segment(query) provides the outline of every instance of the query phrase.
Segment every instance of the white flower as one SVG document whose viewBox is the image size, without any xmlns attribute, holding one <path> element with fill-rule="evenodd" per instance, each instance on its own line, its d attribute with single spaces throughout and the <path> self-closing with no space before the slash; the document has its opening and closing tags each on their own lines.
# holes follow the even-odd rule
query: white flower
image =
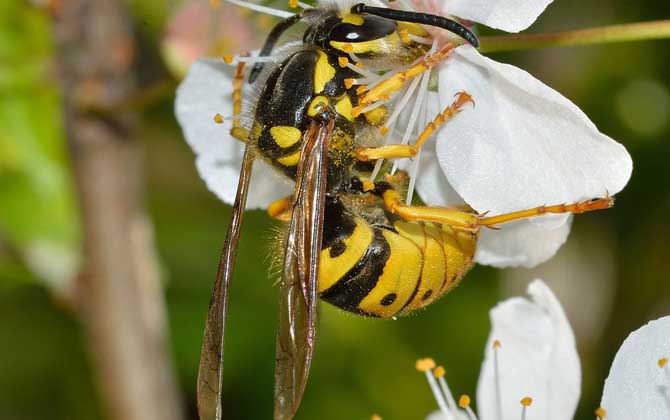
<svg viewBox="0 0 670 420">
<path fill-rule="evenodd" d="M 580 394 L 581 371 L 573 333 L 561 305 L 548 287 L 540 280 L 535 280 L 528 287 L 529 299 L 517 297 L 509 299 L 499 304 L 490 311 L 492 328 L 488 339 L 477 388 L 477 405 L 480 420 L 570 420 L 574 414 Z M 472 419 L 476 417 L 469 405 L 469 398 L 461 398 L 458 405 L 464 408 L 465 412 L 458 409 L 445 380 L 444 371 L 437 369 L 425 372 L 429 380 L 435 383 L 435 375 L 439 387 L 431 386 L 442 410 L 429 416 L 430 420 Z"/>
<path fill-rule="evenodd" d="M 574 202 L 618 193 L 626 184 L 631 174 L 632 162 L 624 147 L 600 132 L 579 108 L 561 95 L 518 68 L 493 61 L 481 55 L 469 45 L 461 45 L 436 69 L 437 82 L 432 84 L 429 72 L 411 82 L 391 99 L 400 115 L 391 115 L 387 124 L 390 129 L 384 141 L 388 143 L 412 142 L 424 126 L 453 101 L 456 92 L 466 91 L 473 97 L 476 107 L 468 107 L 442 127 L 413 160 L 400 160 L 396 166 L 408 170 L 412 178 L 407 201 L 411 200 L 414 186 L 428 205 L 441 206 L 466 203 L 478 212 L 493 215 L 545 205 Z M 176 113 L 187 140 L 196 153 L 198 170 L 210 189 L 227 203 L 233 203 L 243 146 L 228 134 L 229 126 L 215 124 L 211 119 L 216 113 L 231 115 L 231 71 L 212 61 L 199 61 L 194 64 L 189 74 L 177 91 Z M 568 237 L 571 217 L 564 215 L 552 215 L 507 224 L 500 230 L 483 229 L 476 254 L 476 262 L 497 266 L 533 266 L 551 257 Z M 422 11 L 449 14 L 508 31 L 519 31 L 529 26 L 551 1 L 547 0 L 444 0 L 437 11 L 433 0 L 425 0 L 431 7 L 417 7 Z M 269 175 L 272 170 L 260 162 L 255 168 L 248 203 L 248 208 L 262 208 L 274 200 L 291 192 L 290 186 Z M 431 51 L 435 51 L 451 36 L 444 31 L 430 31 L 434 36 Z M 361 75 L 368 83 L 383 77 L 361 70 Z M 401 1 L 402 7 L 412 7 L 420 2 Z M 427 91 L 433 84 L 437 84 L 437 93 Z M 286 12 L 274 11 L 283 17 Z"/>
<path fill-rule="evenodd" d="M 651 322 L 630 334 L 617 353 L 605 383 L 601 405 L 603 409 L 603 417 L 607 420 L 657 420 L 670 418 L 670 367 L 667 362 L 670 355 L 670 315 Z"/>
</svg>

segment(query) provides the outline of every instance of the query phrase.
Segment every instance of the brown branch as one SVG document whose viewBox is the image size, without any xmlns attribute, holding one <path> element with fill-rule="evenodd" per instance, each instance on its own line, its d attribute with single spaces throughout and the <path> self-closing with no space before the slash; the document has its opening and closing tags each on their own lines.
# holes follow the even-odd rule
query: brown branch
<svg viewBox="0 0 670 420">
<path fill-rule="evenodd" d="M 167 347 L 165 306 L 154 251 L 151 225 L 143 208 L 140 146 L 135 136 L 137 115 L 114 106 L 133 96 L 135 89 L 133 71 L 135 47 L 130 21 L 124 2 L 113 0 L 69 0 L 58 2 L 54 11 L 54 34 L 65 108 L 64 114 L 74 174 L 77 184 L 83 231 L 85 263 L 80 278 L 79 299 L 99 380 L 111 420 L 183 420 L 181 400 L 174 381 Z M 114 109 L 113 113 L 96 111 Z"/>
</svg>

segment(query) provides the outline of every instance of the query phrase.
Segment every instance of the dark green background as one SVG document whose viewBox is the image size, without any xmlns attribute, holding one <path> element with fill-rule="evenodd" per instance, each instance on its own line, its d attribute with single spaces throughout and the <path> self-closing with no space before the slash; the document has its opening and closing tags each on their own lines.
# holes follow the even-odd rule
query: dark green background
<svg viewBox="0 0 670 420">
<path fill-rule="evenodd" d="M 52 49 L 47 16 L 26 2 L 1 0 L 0 9 L 0 233 L 5 245 L 0 247 L 0 420 L 77 420 L 105 418 L 94 382 L 79 321 L 53 290 L 29 270 L 24 260 L 17 255 L 33 237 L 45 237 L 68 248 L 78 247 L 78 234 L 66 155 L 61 129 L 58 91 L 50 75 Z M 605 133 L 627 145 L 635 165 L 631 180 L 612 210 L 576 217 L 571 240 L 599 231 L 608 233 L 602 244 L 612 256 L 612 280 L 602 292 L 614 298 L 594 343 L 578 343 L 583 366 L 583 394 L 576 419 L 589 419 L 599 403 L 603 383 L 616 350 L 628 333 L 650 319 L 670 313 L 670 144 L 668 122 L 668 94 L 670 75 L 670 45 L 669 41 L 570 48 L 492 55 L 494 59 L 524 68 L 577 103 Z M 446 366 L 453 392 L 474 394 L 489 323 L 488 310 L 505 296 L 501 270 L 477 266 L 457 290 L 418 315 L 394 321 L 367 320 L 321 305 L 320 339 L 299 419 L 366 419 L 375 412 L 387 419 L 420 419 L 436 407 L 423 377 L 413 369 L 415 358 L 430 355 Z M 147 205 L 155 227 L 156 239 L 164 274 L 172 349 L 179 383 L 194 420 L 195 383 L 204 319 L 230 209 L 208 192 L 195 171 L 193 155 L 183 139 L 172 112 L 172 93 L 142 113 L 141 139 L 146 159 Z M 268 252 L 273 224 L 262 211 L 248 213 L 231 300 L 225 375 L 226 411 L 232 419 L 269 418 L 271 411 L 277 291 L 259 258 Z M 557 0 L 529 31 L 553 31 L 670 17 L 667 0 Z M 167 9 L 159 0 L 136 0 L 133 5 L 149 73 L 166 74 L 156 56 Z M 639 80 L 653 81 L 665 102 L 634 88 Z M 649 130 L 646 120 L 660 111 L 665 126 Z M 553 278 L 554 283 L 571 282 L 571 278 Z M 579 253 L 593 252 L 585 246 Z"/>
</svg>

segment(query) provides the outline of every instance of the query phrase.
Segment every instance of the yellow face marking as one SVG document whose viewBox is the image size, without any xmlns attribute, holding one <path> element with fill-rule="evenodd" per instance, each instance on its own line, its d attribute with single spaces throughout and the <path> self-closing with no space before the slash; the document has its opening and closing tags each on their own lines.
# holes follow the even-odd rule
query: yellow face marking
<svg viewBox="0 0 670 420">
<path fill-rule="evenodd" d="M 408 238 L 413 242 L 422 250 L 423 262 L 419 287 L 411 302 L 402 312 L 407 313 L 425 306 L 429 304 L 439 297 L 442 286 L 446 269 L 446 262 L 442 244 L 439 242 L 425 230 L 422 224 L 409 222 L 398 222 L 393 225 L 401 236 Z M 434 228 L 436 234 L 439 234 L 438 229 Z"/>
<path fill-rule="evenodd" d="M 299 161 L 301 153 L 301 151 L 297 151 L 293 153 L 276 159 L 278 163 L 282 164 L 281 165 L 289 167 L 297 165 Z"/>
<path fill-rule="evenodd" d="M 328 57 L 323 51 L 318 51 L 319 57 L 316 63 L 314 71 L 314 92 L 318 94 L 324 90 L 326 84 L 335 76 L 336 70 L 328 61 Z"/>
<path fill-rule="evenodd" d="M 395 315 L 409 299 L 415 287 L 421 273 L 422 263 L 422 258 L 420 250 L 412 241 L 393 232 L 385 230 L 381 232 L 390 245 L 390 254 L 376 285 L 360 303 L 358 307 L 362 310 L 384 317 L 389 317 Z"/>
<path fill-rule="evenodd" d="M 375 126 L 378 126 L 384 123 L 386 119 L 388 111 L 384 105 L 379 107 L 365 113 L 365 117 L 368 122 Z"/>
<path fill-rule="evenodd" d="M 270 134 L 273 139 L 278 146 L 282 148 L 287 148 L 293 145 L 299 141 L 302 135 L 299 129 L 291 126 L 275 126 L 270 129 Z"/>
<path fill-rule="evenodd" d="M 357 14 L 350 14 L 348 15 L 347 15 L 342 18 L 342 22 L 349 23 L 354 25 L 361 26 L 364 24 L 364 19 L 361 15 Z"/>
<path fill-rule="evenodd" d="M 355 219 L 356 225 L 351 235 L 346 239 L 342 241 L 345 251 L 341 254 L 332 258 L 330 256 L 330 249 L 321 250 L 320 259 L 318 288 L 320 292 L 328 289 L 345 275 L 349 270 L 353 268 L 356 264 L 364 255 L 372 241 L 373 237 L 373 231 L 362 219 Z"/>
<path fill-rule="evenodd" d="M 345 118 L 350 121 L 354 120 L 352 113 L 352 104 L 348 96 L 346 95 L 336 103 L 335 108 L 336 112 L 341 115 Z"/>
<path fill-rule="evenodd" d="M 327 107 L 329 106 L 329 101 L 327 97 L 318 95 L 310 103 L 307 111 L 307 115 L 313 117 L 317 115 L 321 112 Z"/>
<path fill-rule="evenodd" d="M 402 40 L 397 32 L 394 32 L 384 37 L 374 40 L 350 43 L 352 42 L 330 41 L 330 45 L 334 48 L 346 52 L 352 52 L 356 54 L 373 53 L 390 53 L 394 51 L 402 44 Z"/>
</svg>

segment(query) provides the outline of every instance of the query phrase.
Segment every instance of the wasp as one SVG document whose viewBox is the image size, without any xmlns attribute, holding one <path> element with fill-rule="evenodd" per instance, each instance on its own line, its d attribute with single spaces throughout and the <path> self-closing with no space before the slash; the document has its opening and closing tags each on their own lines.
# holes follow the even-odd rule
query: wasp
<svg viewBox="0 0 670 420">
<path fill-rule="evenodd" d="M 478 47 L 478 39 L 465 25 L 442 16 L 360 4 L 350 6 L 308 8 L 284 19 L 271 30 L 247 79 L 256 92 L 248 122 L 236 117 L 230 134 L 246 144 L 237 192 L 207 318 L 198 382 L 198 408 L 202 420 L 220 419 L 224 329 L 231 281 L 254 160 L 263 160 L 295 182 L 294 194 L 268 206 L 270 216 L 288 222 L 283 242 L 276 355 L 274 418 L 289 419 L 295 415 L 304 391 L 315 346 L 318 298 L 362 316 L 388 318 L 406 314 L 431 304 L 455 287 L 472 265 L 480 229 L 546 213 L 576 213 L 607 208 L 613 204 L 612 198 L 540 207 L 488 217 L 469 208 L 424 206 L 405 202 L 406 173 L 375 169 L 377 161 L 414 157 L 429 137 L 474 100 L 466 91 L 457 95 L 453 102 L 432 119 L 411 144 L 380 145 L 392 113 L 403 111 L 388 106 L 388 99 L 448 57 L 451 51 L 463 41 Z M 233 90 L 234 114 L 240 115 L 246 75 L 244 61 L 238 64 Z M 301 41 L 285 48 L 276 46 L 282 34 L 300 22 L 306 25 Z M 428 25 L 456 35 L 440 49 L 428 47 Z M 379 76 L 374 84 L 364 85 L 358 79 L 365 73 Z M 268 61 L 261 59 L 280 49 L 280 60 Z M 396 71 L 379 70 L 396 66 Z"/>
</svg>

